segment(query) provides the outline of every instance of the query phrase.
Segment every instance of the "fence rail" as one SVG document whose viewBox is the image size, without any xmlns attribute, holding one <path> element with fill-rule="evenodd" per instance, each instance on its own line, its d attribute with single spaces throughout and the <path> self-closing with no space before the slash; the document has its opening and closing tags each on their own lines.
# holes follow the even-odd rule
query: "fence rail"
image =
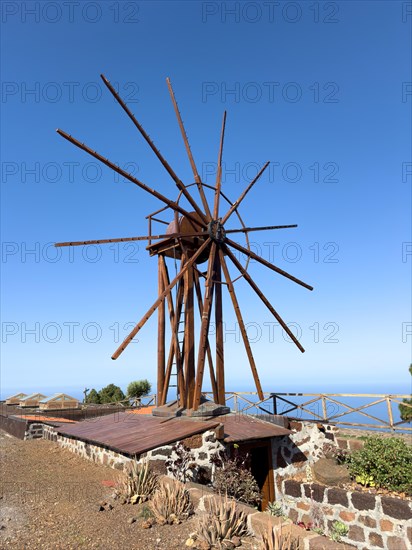
<svg viewBox="0 0 412 550">
<path fill-rule="evenodd" d="M 398 405 L 402 403 L 406 408 L 412 408 L 411 404 L 403 403 L 403 399 L 410 398 L 408 394 L 390 394 L 318 393 L 264 393 L 264 400 L 256 400 L 257 392 L 226 392 L 226 404 L 239 413 L 250 414 L 256 411 L 266 414 L 279 415 L 284 415 L 294 419 L 330 423 L 343 426 L 358 428 L 388 430 L 412 433 L 412 426 L 399 418 Z M 370 422 L 350 422 L 347 417 L 353 413 L 359 417 L 366 418 Z M 363 399 L 363 403 L 352 406 L 346 402 L 342 401 L 343 397 L 346 401 Z M 379 412 L 374 414 L 365 410 L 379 406 Z M 212 392 L 203 392 L 206 397 L 212 396 Z M 392 409 L 395 404 L 396 410 Z"/>
</svg>

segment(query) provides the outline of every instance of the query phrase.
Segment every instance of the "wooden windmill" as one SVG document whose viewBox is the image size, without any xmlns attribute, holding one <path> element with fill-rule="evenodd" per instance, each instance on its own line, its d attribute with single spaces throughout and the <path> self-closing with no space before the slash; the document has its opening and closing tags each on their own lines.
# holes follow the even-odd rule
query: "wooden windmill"
<svg viewBox="0 0 412 550">
<path fill-rule="evenodd" d="M 239 213 L 239 207 L 268 165 L 268 161 L 233 204 L 221 190 L 222 160 L 226 119 L 226 111 L 223 116 L 218 157 L 216 182 L 214 187 L 203 183 L 198 173 L 169 78 L 167 84 L 195 181 L 187 185 L 182 182 L 108 80 L 101 74 L 102 80 L 151 148 L 175 183 L 180 193 L 176 201 L 171 200 L 63 131 L 57 130 L 60 135 L 139 187 L 160 200 L 166 206 L 149 216 L 149 234 L 145 236 L 74 242 L 57 243 L 56 246 L 74 246 L 146 240 L 149 253 L 158 257 L 158 298 L 114 353 L 111 359 L 117 359 L 155 311 L 158 310 L 158 341 L 157 396 L 159 405 L 165 405 L 173 371 L 176 377 L 178 403 L 181 408 L 197 411 L 200 405 L 205 367 L 207 360 L 215 404 L 225 405 L 224 348 L 222 298 L 222 286 L 226 286 L 230 296 L 239 326 L 259 397 L 263 400 L 263 393 L 236 294 L 234 282 L 229 272 L 227 259 L 231 261 L 239 273 L 238 278 L 243 277 L 302 353 L 303 348 L 289 328 L 261 291 L 247 270 L 235 256 L 234 250 L 245 254 L 247 259 L 252 259 L 311 291 L 312 287 L 252 252 L 249 245 L 248 233 L 252 231 L 270 230 L 298 227 L 294 225 L 255 227 L 246 227 Z M 180 269 L 174 278 L 170 280 L 165 257 L 180 261 Z M 152 235 L 152 225 L 154 221 L 168 224 L 167 230 L 162 234 Z M 209 340 L 209 328 L 213 313 L 216 333 L 214 350 Z M 247 246 L 242 246 L 230 239 L 228 234 L 245 234 Z M 225 226 L 232 215 L 236 215 L 241 227 L 229 230 Z M 168 351 L 166 347 L 166 308 L 169 316 L 171 337 Z M 195 309 L 200 313 L 200 333 L 195 337 Z M 161 212 L 169 213 L 169 223 L 158 217 Z M 201 202 L 196 201 L 191 189 L 197 190 Z M 228 205 L 222 216 L 221 209 L 223 200 Z M 201 271 L 199 266 L 205 262 L 206 271 Z M 206 190 L 213 199 L 209 205 Z M 189 206 L 185 209 L 181 204 L 185 200 Z"/>
</svg>

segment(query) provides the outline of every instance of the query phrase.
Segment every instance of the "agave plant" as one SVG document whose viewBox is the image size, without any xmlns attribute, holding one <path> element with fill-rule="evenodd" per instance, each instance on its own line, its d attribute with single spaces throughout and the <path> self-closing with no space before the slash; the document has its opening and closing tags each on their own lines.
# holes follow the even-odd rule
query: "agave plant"
<svg viewBox="0 0 412 550">
<path fill-rule="evenodd" d="M 247 516 L 243 511 L 239 511 L 234 502 L 230 502 L 226 499 L 222 500 L 218 503 L 215 499 L 211 499 L 209 510 L 198 519 L 197 532 L 198 539 L 204 541 L 211 547 L 215 546 L 220 547 L 224 541 L 228 541 L 235 537 L 240 537 L 248 533 L 247 524 Z"/>
<path fill-rule="evenodd" d="M 271 524 L 269 524 L 267 531 L 261 534 L 260 550 L 300 550 L 300 543 L 299 539 L 292 537 L 292 533 L 290 529 L 286 532 L 282 531 L 282 529 L 273 528 Z"/>
<path fill-rule="evenodd" d="M 120 481 L 120 491 L 125 497 L 129 501 L 134 504 L 146 501 L 152 494 L 158 485 L 158 476 L 150 470 L 148 460 L 140 464 L 135 459 L 129 466 L 124 476 Z"/>
<path fill-rule="evenodd" d="M 173 485 L 162 483 L 154 495 L 150 503 L 150 506 L 157 523 L 161 525 L 167 524 L 179 523 L 183 520 L 188 518 L 194 511 L 189 492 L 184 488 L 183 484 L 175 483 Z"/>
<path fill-rule="evenodd" d="M 283 511 L 282 506 L 280 502 L 273 501 L 268 503 L 266 510 L 270 515 L 277 517 L 282 517 L 283 515 Z"/>
</svg>

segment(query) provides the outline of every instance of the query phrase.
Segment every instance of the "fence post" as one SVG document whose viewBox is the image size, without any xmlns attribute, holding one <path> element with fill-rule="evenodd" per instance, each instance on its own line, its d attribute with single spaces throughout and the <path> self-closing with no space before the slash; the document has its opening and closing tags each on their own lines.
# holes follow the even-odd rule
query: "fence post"
<svg viewBox="0 0 412 550">
<path fill-rule="evenodd" d="M 238 396 L 235 392 L 233 395 L 234 408 L 234 412 L 237 413 L 238 413 Z"/>
<path fill-rule="evenodd" d="M 386 401 L 387 405 L 389 422 L 391 430 L 392 431 L 394 431 L 393 421 L 393 417 L 391 404 L 391 400 L 389 396 L 386 396 Z"/>
<path fill-rule="evenodd" d="M 277 415 L 278 414 L 277 409 L 277 398 L 276 394 L 273 393 L 271 394 L 273 406 L 273 415 Z"/>
<path fill-rule="evenodd" d="M 324 396 L 322 396 L 322 404 L 323 418 L 325 422 L 327 419 L 327 415 L 326 400 Z"/>
</svg>

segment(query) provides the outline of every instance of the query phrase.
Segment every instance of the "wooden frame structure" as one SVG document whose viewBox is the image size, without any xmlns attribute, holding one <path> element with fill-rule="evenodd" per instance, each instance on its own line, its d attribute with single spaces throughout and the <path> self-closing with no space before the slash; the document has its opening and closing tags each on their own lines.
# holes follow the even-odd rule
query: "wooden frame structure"
<svg viewBox="0 0 412 550">
<path fill-rule="evenodd" d="M 196 410 L 200 407 L 205 366 L 207 359 L 213 394 L 214 403 L 225 405 L 224 348 L 222 292 L 222 285 L 227 287 L 240 329 L 246 352 L 259 397 L 263 400 L 263 393 L 234 286 L 235 279 L 243 277 L 272 314 L 300 351 L 304 351 L 303 347 L 251 277 L 247 270 L 248 260 L 253 260 L 309 290 L 314 288 L 252 252 L 249 246 L 244 247 L 229 238 L 229 234 L 244 234 L 248 243 L 248 232 L 257 231 L 294 228 L 298 225 L 286 225 L 255 227 L 246 227 L 238 211 L 240 205 L 268 166 L 267 162 L 234 203 L 222 193 L 222 160 L 226 122 L 226 111 L 223 116 L 219 145 L 216 182 L 213 188 L 203 183 L 198 173 L 171 83 L 167 78 L 167 84 L 183 141 L 193 173 L 194 183 L 184 185 L 134 115 L 107 79 L 101 74 L 103 82 L 148 144 L 175 183 L 179 193 L 177 200 L 173 201 L 145 184 L 106 158 L 60 129 L 56 131 L 66 139 L 162 202 L 166 206 L 149 216 L 149 235 L 123 238 L 56 243 L 56 246 L 75 246 L 147 240 L 149 254 L 158 256 L 158 298 L 114 353 L 111 359 L 117 359 L 156 310 L 158 314 L 157 404 L 165 404 L 173 370 L 175 369 L 178 403 L 181 408 Z M 165 258 L 172 258 L 180 261 L 180 270 L 171 281 Z M 162 222 L 168 226 L 164 234 L 152 235 L 152 221 Z M 215 350 L 209 340 L 209 330 L 212 316 L 216 327 Z M 241 228 L 229 229 L 225 225 L 234 213 L 241 223 Z M 195 309 L 200 313 L 200 330 L 196 341 L 195 335 Z M 168 349 L 166 343 L 166 319 L 168 313 L 171 337 Z M 240 275 L 232 280 L 228 267 L 228 259 Z M 247 259 L 246 266 L 242 265 L 235 256 L 234 251 L 243 253 Z M 166 222 L 155 217 L 164 210 L 172 214 Z M 220 211 L 222 198 L 230 204 L 223 216 Z M 200 198 L 199 204 L 191 192 L 190 187 L 194 187 Z M 212 199 L 209 204 L 206 193 L 207 188 L 212 189 Z M 207 261 L 206 272 L 201 272 L 198 266 Z M 178 339 L 183 333 L 183 340 Z"/>
</svg>

